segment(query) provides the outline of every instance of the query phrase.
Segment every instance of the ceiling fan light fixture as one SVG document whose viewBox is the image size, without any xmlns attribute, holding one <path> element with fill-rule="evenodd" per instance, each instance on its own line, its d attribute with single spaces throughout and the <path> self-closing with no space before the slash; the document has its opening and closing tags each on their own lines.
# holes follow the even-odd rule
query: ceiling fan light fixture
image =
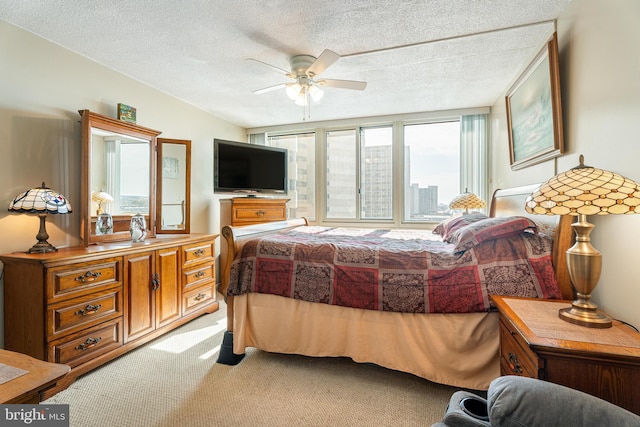
<svg viewBox="0 0 640 427">
<path fill-rule="evenodd" d="M 295 100 L 295 104 L 301 106 L 306 106 L 310 103 L 308 103 L 308 98 L 306 90 L 303 87 L 301 91 L 298 95 Z"/>
<path fill-rule="evenodd" d="M 268 66 L 283 74 L 287 77 L 296 81 L 272 86 L 254 91 L 253 92 L 257 94 L 265 93 L 284 88 L 287 95 L 296 105 L 304 107 L 303 120 L 310 117 L 311 103 L 317 103 L 323 98 L 324 94 L 323 86 L 345 89 L 360 90 L 364 90 L 366 86 L 366 82 L 347 80 L 325 79 L 315 80 L 323 71 L 340 58 L 338 54 L 326 48 L 318 58 L 310 55 L 297 55 L 290 58 L 291 73 L 285 70 L 253 58 L 248 58 L 257 62 Z"/>
<path fill-rule="evenodd" d="M 311 97 L 314 102 L 318 102 L 321 100 L 324 95 L 324 91 L 315 85 L 311 85 L 309 89 L 309 93 Z"/>
<path fill-rule="evenodd" d="M 286 92 L 288 97 L 293 100 L 296 100 L 302 90 L 302 86 L 298 83 L 293 83 L 295 84 L 288 84 L 286 88 Z"/>
</svg>

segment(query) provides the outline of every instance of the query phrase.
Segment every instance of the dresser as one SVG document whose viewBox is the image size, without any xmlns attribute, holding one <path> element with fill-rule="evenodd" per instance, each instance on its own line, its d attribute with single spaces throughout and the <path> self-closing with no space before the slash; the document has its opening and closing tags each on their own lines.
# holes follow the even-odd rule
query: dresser
<svg viewBox="0 0 640 427">
<path fill-rule="evenodd" d="M 220 229 L 227 225 L 234 226 L 240 226 L 279 221 L 287 220 L 287 209 L 286 205 L 289 199 L 277 198 L 240 197 L 220 200 Z M 226 243 L 221 241 L 220 254 L 220 266 L 226 265 L 228 249 Z"/>
<path fill-rule="evenodd" d="M 68 248 L 45 254 L 12 253 L 0 256 L 4 266 L 4 293 L 5 349 L 22 353 L 44 361 L 69 365 L 72 370 L 44 398 L 65 388 L 80 375 L 165 333 L 203 314 L 216 311 L 219 305 L 215 291 L 215 241 L 217 234 L 187 235 L 160 235 L 141 243 L 123 242 Z"/>
<path fill-rule="evenodd" d="M 640 415 L 640 334 L 627 325 L 614 320 L 612 328 L 606 329 L 587 328 L 564 321 L 558 317 L 558 309 L 570 306 L 570 302 L 493 296 L 492 299 L 499 311 L 500 321 L 500 357 L 501 375 L 517 375 L 541 379 L 573 388 L 604 399 Z"/>
</svg>

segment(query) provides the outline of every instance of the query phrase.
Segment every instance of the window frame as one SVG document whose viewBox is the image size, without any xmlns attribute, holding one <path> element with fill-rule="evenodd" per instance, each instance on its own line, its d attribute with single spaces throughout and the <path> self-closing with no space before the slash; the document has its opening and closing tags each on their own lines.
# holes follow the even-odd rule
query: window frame
<svg viewBox="0 0 640 427">
<path fill-rule="evenodd" d="M 453 110 L 441 112 L 413 113 L 378 117 L 350 119 L 310 123 L 297 123 L 259 128 L 247 129 L 249 135 L 263 133 L 267 136 L 275 135 L 288 135 L 314 132 L 316 136 L 315 142 L 316 156 L 316 221 L 310 221 L 311 224 L 333 226 L 352 226 L 425 229 L 432 229 L 437 223 L 432 221 L 405 221 L 404 216 L 404 158 L 403 154 L 404 142 L 403 130 L 405 125 L 435 123 L 451 121 L 462 121 L 463 116 L 485 115 L 485 128 L 488 127 L 490 107 Z M 383 127 L 392 126 L 393 210 L 392 220 L 382 221 L 378 219 L 344 220 L 326 218 L 326 132 L 359 128 Z M 464 191 L 464 187 L 473 188 L 479 186 L 484 194 L 488 188 L 486 179 L 479 182 L 473 181 L 476 176 L 488 176 L 488 161 L 489 153 L 485 152 L 472 160 L 478 162 L 475 166 L 480 172 L 471 177 L 467 175 L 465 167 L 471 160 L 463 157 L 472 154 L 461 147 L 461 169 L 460 192 Z M 483 137 L 488 140 L 488 129 Z M 488 145 L 486 141 L 483 148 L 486 152 Z M 359 140 L 359 132 L 355 133 Z"/>
</svg>

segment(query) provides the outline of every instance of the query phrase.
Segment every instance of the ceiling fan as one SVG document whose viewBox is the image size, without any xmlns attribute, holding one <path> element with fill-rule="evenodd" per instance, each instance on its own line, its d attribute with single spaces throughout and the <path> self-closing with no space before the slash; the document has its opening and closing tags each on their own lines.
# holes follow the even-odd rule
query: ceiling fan
<svg viewBox="0 0 640 427">
<path fill-rule="evenodd" d="M 341 57 L 338 54 L 326 48 L 318 58 L 308 55 L 297 55 L 290 58 L 290 62 L 291 70 L 289 71 L 283 69 L 253 58 L 247 58 L 270 67 L 283 74 L 294 81 L 280 84 L 256 90 L 252 92 L 256 94 L 261 94 L 275 90 L 285 88 L 288 96 L 295 101 L 297 105 L 305 106 L 309 105 L 310 99 L 316 102 L 322 98 L 324 92 L 321 88 L 322 86 L 356 90 L 365 90 L 367 83 L 362 81 L 329 79 L 319 79 L 318 76 L 331 65 Z"/>
</svg>

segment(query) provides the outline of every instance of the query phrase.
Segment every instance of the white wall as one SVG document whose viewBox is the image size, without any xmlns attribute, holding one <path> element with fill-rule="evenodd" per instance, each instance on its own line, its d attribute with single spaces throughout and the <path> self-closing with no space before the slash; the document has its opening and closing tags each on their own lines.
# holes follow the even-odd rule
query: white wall
<svg viewBox="0 0 640 427">
<path fill-rule="evenodd" d="M 557 24 L 561 74 L 565 152 L 562 157 L 518 171 L 510 170 L 504 98 L 497 100 L 491 112 L 491 184 L 493 188 L 505 187 L 544 181 L 557 173 L 578 165 L 578 155 L 583 154 L 587 165 L 612 171 L 640 182 L 640 131 L 640 13 L 640 2 L 636 0 L 573 0 L 559 18 Z M 640 215 L 588 217 L 596 226 L 591 236 L 592 243 L 603 255 L 603 271 L 593 299 L 604 310 L 615 317 L 640 327 L 640 283 L 638 271 L 640 258 Z"/>
<path fill-rule="evenodd" d="M 192 140 L 191 231 L 195 233 L 219 233 L 219 199 L 213 195 L 213 138 L 219 138 L 243 141 L 247 139 L 245 130 L 118 73 L 0 20 L 0 206 L 7 206 L 17 194 L 45 181 L 47 185 L 68 197 L 75 211 L 69 215 L 49 215 L 47 219 L 49 242 L 58 247 L 79 245 L 80 179 L 80 131 L 78 110 L 87 109 L 116 118 L 117 103 L 124 103 L 137 108 L 137 124 L 162 131 L 161 137 Z M 32 216 L 9 213 L 4 207 L 0 212 L 0 253 L 25 251 L 35 243 L 39 220 Z M 158 58 L 158 66 L 162 67 L 162 58 Z"/>
</svg>

